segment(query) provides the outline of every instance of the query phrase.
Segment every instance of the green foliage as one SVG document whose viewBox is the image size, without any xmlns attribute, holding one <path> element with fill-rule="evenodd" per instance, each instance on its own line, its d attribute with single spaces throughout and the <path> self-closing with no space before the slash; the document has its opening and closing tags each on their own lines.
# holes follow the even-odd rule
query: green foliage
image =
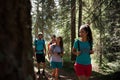
<svg viewBox="0 0 120 80">
<path fill-rule="evenodd" d="M 62 68 L 66 71 L 73 72 L 73 69 L 74 63 L 75 62 L 71 61 L 71 57 L 70 54 L 65 54 L 63 58 L 63 67 L 65 68 Z"/>
<path fill-rule="evenodd" d="M 102 69 L 105 70 L 107 69 L 108 70 L 116 71 L 119 66 L 115 67 L 112 66 L 107 64 L 108 63 L 112 63 L 116 62 L 116 64 L 120 63 L 119 59 L 120 55 L 120 16 L 119 11 L 120 13 L 120 0 L 82 0 L 83 7 L 82 8 L 82 23 L 86 23 L 90 22 L 91 23 L 90 26 L 92 28 L 94 44 L 94 48 L 97 54 L 96 56 L 97 56 L 98 63 L 100 63 L 100 59 L 98 54 L 102 54 Z M 64 43 L 65 55 L 70 56 L 65 58 L 66 60 L 70 60 L 71 48 L 71 17 L 70 19 L 71 13 L 71 1 L 69 0 L 32 0 L 33 4 L 32 17 L 33 26 L 37 25 L 36 24 L 36 23 L 38 19 L 38 25 L 40 30 L 43 29 L 45 34 L 44 34 L 45 39 L 49 41 L 50 37 L 52 34 L 56 34 L 56 36 L 62 36 L 63 38 Z M 76 16 L 78 19 L 78 14 L 79 10 L 78 3 L 75 3 L 77 4 L 76 9 Z M 77 21 L 78 21 L 76 18 L 76 25 L 78 24 Z M 37 12 L 37 7 L 39 7 L 38 10 Z M 77 0 L 77 2 L 80 1 L 78 0 Z M 33 28 L 33 30 L 34 30 L 34 26 Z"/>
<path fill-rule="evenodd" d="M 90 27 L 92 28 L 94 44 L 95 53 L 97 53 L 96 57 L 93 59 L 96 59 L 98 64 L 99 64 L 103 65 L 101 67 L 101 69 L 107 73 L 113 72 L 117 72 L 115 71 L 119 70 L 120 66 L 118 66 L 118 64 L 120 64 L 120 58 L 119 60 L 120 53 L 119 55 L 120 51 L 120 33 L 119 35 L 120 31 L 120 20 L 119 16 L 120 18 L 119 9 L 120 7 L 116 7 L 119 5 L 120 5 L 120 1 L 119 0 L 113 1 L 115 0 L 92 0 L 94 1 L 86 0 L 88 1 L 84 0 L 83 1 L 83 18 L 82 23 L 87 23 L 89 21 L 91 23 Z M 100 60 L 100 54 L 102 54 L 102 57 Z M 102 58 L 102 64 L 100 62 L 100 61 Z M 115 65 L 117 65 L 117 66 L 115 66 L 114 65 L 115 62 Z"/>
<path fill-rule="evenodd" d="M 71 35 L 70 30 L 70 0 L 57 0 L 59 1 L 55 0 L 57 1 L 53 0 L 33 0 L 34 7 L 33 11 L 35 8 L 36 10 L 38 6 L 39 8 L 39 13 L 37 13 L 37 10 L 32 12 L 33 16 L 33 26 L 35 25 L 36 24 L 37 16 L 38 14 L 39 16 L 39 20 L 38 24 L 40 25 L 38 25 L 40 30 L 42 30 L 43 28 L 45 35 L 44 33 L 44 38 L 49 41 L 50 40 L 50 36 L 54 34 L 57 36 L 62 36 L 63 38 L 65 51 L 68 55 L 70 52 L 70 33 Z M 34 26 L 33 28 L 33 32 L 34 30 Z"/>
</svg>

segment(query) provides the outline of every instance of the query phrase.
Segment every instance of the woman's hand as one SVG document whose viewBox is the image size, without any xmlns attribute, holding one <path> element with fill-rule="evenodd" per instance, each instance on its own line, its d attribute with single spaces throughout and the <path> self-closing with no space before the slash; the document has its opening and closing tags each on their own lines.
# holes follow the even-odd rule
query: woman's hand
<svg viewBox="0 0 120 80">
<path fill-rule="evenodd" d="M 90 54 L 94 54 L 94 51 L 92 50 L 90 50 Z"/>
<path fill-rule="evenodd" d="M 76 54 L 76 56 L 79 56 L 81 52 L 79 51 L 77 51 Z"/>
<path fill-rule="evenodd" d="M 79 56 L 81 52 L 76 50 L 77 49 L 73 48 L 72 51 L 74 55 Z"/>
<path fill-rule="evenodd" d="M 63 57 L 63 53 L 61 53 L 60 56 Z"/>
</svg>

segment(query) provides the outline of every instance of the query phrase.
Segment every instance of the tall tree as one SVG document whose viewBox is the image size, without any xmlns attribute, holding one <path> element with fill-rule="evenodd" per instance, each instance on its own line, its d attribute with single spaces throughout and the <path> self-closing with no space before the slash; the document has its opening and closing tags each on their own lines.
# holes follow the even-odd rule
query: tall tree
<svg viewBox="0 0 120 80">
<path fill-rule="evenodd" d="M 93 9 L 92 13 L 93 17 L 91 18 L 93 23 L 94 28 L 97 29 L 98 35 L 99 33 L 99 37 L 98 41 L 96 40 L 94 41 L 96 41 L 98 45 L 97 44 L 96 48 L 99 48 L 98 52 L 100 55 L 98 61 L 99 59 L 99 65 L 102 66 L 105 64 L 101 64 L 105 61 L 105 62 L 107 61 L 103 59 L 103 55 L 108 61 L 112 62 L 110 61 L 117 61 L 118 59 L 117 55 L 118 56 L 120 55 L 118 55 L 120 46 L 119 42 L 119 38 L 116 34 L 117 31 L 119 34 L 119 28 L 120 22 L 119 24 L 120 19 L 118 18 L 120 15 L 119 13 L 120 9 L 119 11 L 120 0 L 115 0 L 117 1 L 111 0 L 94 0 L 93 3 L 94 6 Z M 106 63 L 105 65 L 107 65 Z"/>
<path fill-rule="evenodd" d="M 35 80 L 33 66 L 32 55 L 33 53 L 32 48 L 32 44 L 31 27 L 31 17 L 30 13 L 31 9 L 31 5 L 30 0 L 11 0 L 13 1 L 7 0 L 0 0 L 0 80 Z"/>
<path fill-rule="evenodd" d="M 50 34 L 53 34 L 51 33 L 55 31 L 53 30 L 54 28 L 54 24 L 56 20 L 56 10 L 55 1 L 53 0 L 32 0 L 33 4 L 34 8 L 33 6 L 33 11 L 32 11 L 35 15 L 35 19 L 33 19 L 33 23 L 34 21 L 36 22 L 32 24 L 34 24 L 34 33 L 37 33 L 39 31 L 43 32 L 43 34 L 44 32 L 46 36 L 47 34 L 47 38 Z M 34 18 L 34 15 L 33 16 Z"/>
<path fill-rule="evenodd" d="M 79 36 L 79 29 L 82 22 L 82 0 L 79 0 L 79 12 L 78 25 L 78 38 Z"/>
<path fill-rule="evenodd" d="M 39 6 L 40 2 L 39 0 L 36 0 L 36 21 L 34 27 L 35 25 L 34 29 L 35 27 L 35 38 L 39 37 L 38 36 L 38 31 L 40 24 L 40 10 L 39 12 L 40 4 Z"/>
<path fill-rule="evenodd" d="M 94 0 L 93 3 L 94 12 L 93 13 L 93 18 L 91 19 L 95 19 L 93 21 L 94 26 L 97 27 L 97 28 L 99 32 L 99 42 L 98 40 L 99 48 L 99 65 L 101 66 L 102 65 L 103 57 L 103 51 L 102 46 L 103 48 L 103 42 L 104 28 L 106 27 L 103 26 L 102 17 L 103 17 L 102 14 L 102 4 L 105 2 L 102 0 Z M 98 5 L 95 5 L 96 4 Z"/>
<path fill-rule="evenodd" d="M 75 38 L 76 32 L 76 0 L 71 0 L 71 51 L 72 49 Z M 76 56 L 72 54 L 72 50 L 71 53 L 71 59 L 74 60 L 75 60 Z"/>
</svg>

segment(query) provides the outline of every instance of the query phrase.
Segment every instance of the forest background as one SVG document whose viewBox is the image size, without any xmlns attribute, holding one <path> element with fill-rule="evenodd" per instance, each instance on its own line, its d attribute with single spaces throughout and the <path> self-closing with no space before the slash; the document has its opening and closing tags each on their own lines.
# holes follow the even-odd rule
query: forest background
<svg viewBox="0 0 120 80">
<path fill-rule="evenodd" d="M 107 73 L 111 73 L 115 72 L 120 71 L 120 26 L 120 0 L 32 0 L 32 19 L 33 25 L 32 23 L 33 33 L 33 40 L 36 38 L 39 31 L 43 32 L 45 41 L 49 41 L 51 37 L 51 35 L 55 34 L 57 36 L 61 36 L 63 37 L 65 52 L 66 57 L 65 58 L 66 61 L 70 61 L 75 59 L 75 56 L 71 54 L 71 49 L 73 45 L 74 40 L 79 37 L 78 35 L 78 31 L 80 27 L 80 25 L 85 24 L 90 24 L 91 29 L 92 29 L 94 41 L 94 48 L 95 52 L 93 56 L 92 56 L 94 60 L 98 65 L 100 69 L 101 69 Z"/>
<path fill-rule="evenodd" d="M 92 56 L 91 54 L 93 67 L 96 65 L 96 70 L 93 74 L 93 76 L 98 78 L 95 80 L 119 80 L 120 78 L 119 73 L 120 75 L 120 0 L 0 0 L 0 70 L 0 80 L 35 80 L 34 68 L 33 59 L 33 43 L 32 43 L 37 36 L 37 35 L 39 31 L 43 32 L 44 36 L 45 41 L 46 39 L 46 44 L 50 41 L 51 35 L 56 34 L 56 36 L 61 36 L 63 37 L 65 52 L 65 56 L 63 57 L 65 65 L 64 64 L 63 70 L 70 76 L 72 70 L 73 73 L 73 65 L 75 58 L 75 56 L 71 53 L 71 49 L 73 45 L 74 40 L 79 37 L 78 36 L 78 30 L 82 24 L 90 24 L 91 29 L 92 29 L 94 41 L 94 45 L 93 47 L 95 52 Z M 98 75 L 94 74 L 95 73 L 100 74 Z"/>
</svg>

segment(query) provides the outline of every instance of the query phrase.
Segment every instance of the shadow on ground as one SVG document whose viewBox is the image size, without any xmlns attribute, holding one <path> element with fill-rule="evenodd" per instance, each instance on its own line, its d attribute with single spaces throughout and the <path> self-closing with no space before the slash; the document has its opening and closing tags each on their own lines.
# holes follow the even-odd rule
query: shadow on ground
<svg viewBox="0 0 120 80">
<path fill-rule="evenodd" d="M 60 79 L 58 80 L 78 80 L 73 68 L 74 63 L 68 62 L 64 62 L 64 66 L 63 67 L 60 71 Z M 110 74 L 106 75 L 103 73 L 98 72 L 100 71 L 92 71 L 92 76 L 91 74 L 90 80 L 120 80 L 120 71 Z M 46 74 L 47 78 L 50 78 L 51 76 L 52 69 L 50 67 L 49 62 L 47 62 Z M 37 80 L 52 80 L 50 79 L 42 79 L 38 78 Z"/>
<path fill-rule="evenodd" d="M 101 73 L 93 71 L 92 74 L 91 79 L 89 80 L 120 80 L 120 72 L 117 72 L 106 75 L 101 74 Z"/>
<path fill-rule="evenodd" d="M 120 71 L 118 71 L 114 73 L 108 74 L 107 75 L 105 73 L 101 73 L 99 71 L 92 71 L 92 75 L 91 75 L 90 80 L 120 80 Z M 71 80 L 77 80 L 77 78 L 76 76 L 73 68 L 74 63 L 70 63 L 70 62 L 64 62 L 64 65 L 62 70 L 62 74 L 68 76 Z M 64 79 L 64 80 L 67 80 L 67 79 Z M 69 80 L 69 79 L 68 79 Z"/>
</svg>

